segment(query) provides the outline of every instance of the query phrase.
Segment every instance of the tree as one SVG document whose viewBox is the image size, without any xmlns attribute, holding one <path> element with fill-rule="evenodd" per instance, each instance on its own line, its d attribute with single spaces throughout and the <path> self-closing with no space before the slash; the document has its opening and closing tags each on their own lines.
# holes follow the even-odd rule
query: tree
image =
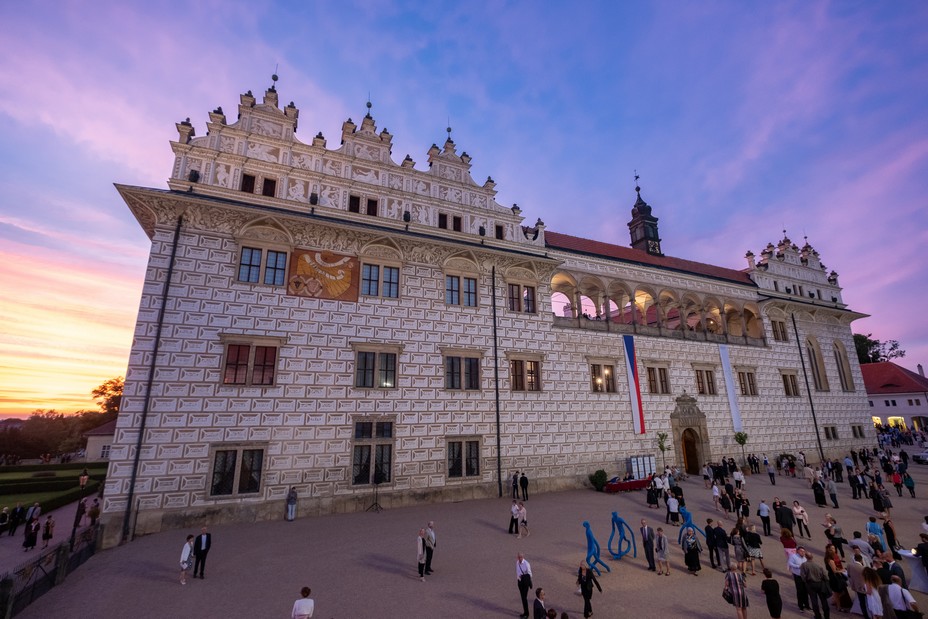
<svg viewBox="0 0 928 619">
<path fill-rule="evenodd" d="M 734 433 L 734 438 L 735 442 L 741 446 L 743 459 L 742 460 L 743 465 L 746 461 L 746 459 L 744 447 L 748 440 L 748 433 L 741 431 Z"/>
<path fill-rule="evenodd" d="M 118 413 L 124 386 L 124 378 L 120 376 L 105 381 L 91 392 L 94 398 L 98 403 L 103 413 L 112 413 L 113 419 Z"/>
<path fill-rule="evenodd" d="M 666 464 L 665 453 L 667 449 L 667 445 L 668 435 L 666 432 L 661 432 L 656 435 L 658 448 L 661 452 L 662 456 L 662 460 L 664 468 L 666 469 Z"/>
<path fill-rule="evenodd" d="M 875 363 L 887 361 L 896 358 L 903 358 L 907 352 L 900 348 L 900 343 L 896 340 L 888 340 L 884 342 L 877 339 L 872 339 L 872 333 L 866 335 L 858 334 L 854 334 L 854 341 L 858 359 L 860 364 Z"/>
</svg>

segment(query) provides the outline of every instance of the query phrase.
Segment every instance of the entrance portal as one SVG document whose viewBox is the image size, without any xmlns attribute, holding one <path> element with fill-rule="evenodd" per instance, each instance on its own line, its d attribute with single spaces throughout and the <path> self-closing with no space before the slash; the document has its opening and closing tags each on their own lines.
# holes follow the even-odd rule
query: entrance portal
<svg viewBox="0 0 928 619">
<path fill-rule="evenodd" d="M 699 456 L 699 441 L 695 431 L 691 428 L 687 428 L 682 435 L 684 466 L 687 474 L 698 475 L 700 471 L 701 460 Z"/>
</svg>

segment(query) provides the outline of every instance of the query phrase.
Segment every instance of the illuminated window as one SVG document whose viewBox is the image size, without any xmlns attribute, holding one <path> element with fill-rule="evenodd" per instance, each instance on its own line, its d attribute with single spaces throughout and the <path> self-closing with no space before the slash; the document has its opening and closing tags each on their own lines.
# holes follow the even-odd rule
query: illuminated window
<svg viewBox="0 0 928 619">
<path fill-rule="evenodd" d="M 590 365 L 592 391 L 598 393 L 616 393 L 615 369 L 613 365 L 594 363 Z"/>
</svg>

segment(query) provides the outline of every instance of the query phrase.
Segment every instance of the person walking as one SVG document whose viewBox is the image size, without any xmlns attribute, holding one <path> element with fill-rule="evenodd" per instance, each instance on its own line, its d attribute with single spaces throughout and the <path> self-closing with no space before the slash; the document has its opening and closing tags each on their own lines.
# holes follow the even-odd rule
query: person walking
<svg viewBox="0 0 928 619">
<path fill-rule="evenodd" d="M 530 535 L 530 531 L 528 527 L 527 518 L 527 511 L 523 502 L 519 502 L 518 506 L 519 512 L 519 523 L 518 534 L 517 538 L 523 537 L 524 532 L 524 537 L 528 537 Z"/>
<path fill-rule="evenodd" d="M 201 534 L 196 537 L 195 543 L 193 548 L 195 560 L 194 563 L 193 578 L 197 578 L 204 579 L 205 564 L 211 547 L 211 535 L 205 526 L 201 528 Z"/>
<path fill-rule="evenodd" d="M 766 469 L 771 485 L 776 485 L 776 479 L 775 468 L 773 464 L 768 462 L 766 466 Z"/>
<path fill-rule="evenodd" d="M 834 508 L 837 509 L 839 508 L 837 496 L 837 485 L 834 479 L 828 478 L 825 483 L 827 492 L 832 503 Z"/>
<path fill-rule="evenodd" d="M 533 585 L 533 580 L 531 566 L 522 553 L 517 553 L 516 574 L 518 588 L 522 604 L 523 610 L 522 614 L 520 615 L 521 619 L 528 619 L 529 615 L 528 601 L 527 596 Z"/>
<path fill-rule="evenodd" d="M 593 614 L 591 603 L 594 585 L 601 594 L 602 589 L 590 567 L 581 564 L 578 573 L 578 578 L 577 583 L 580 587 L 580 591 L 584 601 L 583 617 L 587 618 Z"/>
<path fill-rule="evenodd" d="M 711 568 L 716 569 L 721 563 L 721 561 L 718 549 L 715 544 L 714 527 L 712 518 L 708 518 L 705 531 L 706 546 L 709 554 Z"/>
<path fill-rule="evenodd" d="M 528 489 L 529 481 L 526 475 L 525 471 L 523 471 L 519 479 L 519 484 L 521 491 L 523 501 L 528 501 Z"/>
<path fill-rule="evenodd" d="M 519 518 L 520 512 L 518 502 L 516 499 L 514 499 L 510 508 L 511 515 L 508 532 L 510 534 L 519 534 Z"/>
<path fill-rule="evenodd" d="M 194 540 L 194 535 L 188 535 L 182 548 L 182 552 L 180 558 L 180 584 L 185 585 L 187 584 L 187 571 L 192 567 L 192 552 Z"/>
<path fill-rule="evenodd" d="M 713 531 L 714 539 L 714 543 L 719 555 L 719 569 L 724 570 L 730 569 L 731 565 L 731 559 L 729 551 L 729 538 L 721 522 L 719 522 Z"/>
<path fill-rule="evenodd" d="M 657 530 L 657 535 L 655 539 L 655 556 L 658 569 L 657 574 L 668 576 L 670 575 L 669 562 L 667 554 L 669 549 L 668 538 L 663 534 L 663 529 L 659 527 Z"/>
<path fill-rule="evenodd" d="M 10 513 L 9 526 L 9 536 L 13 536 L 20 524 L 22 524 L 24 520 L 26 510 L 22 507 L 21 503 L 17 503 L 16 505 Z"/>
<path fill-rule="evenodd" d="M 301 597 L 294 602 L 291 614 L 291 619 L 310 619 L 313 617 L 314 609 L 314 603 L 313 599 L 309 598 L 311 591 L 310 587 L 305 586 L 300 591 Z"/>
<path fill-rule="evenodd" d="M 798 500 L 794 500 L 792 510 L 799 534 L 800 538 L 805 537 L 811 540 L 811 535 L 809 527 L 809 518 L 805 508 L 801 506 Z M 805 536 L 803 536 L 803 530 L 805 530 Z"/>
<path fill-rule="evenodd" d="M 805 564 L 806 560 L 805 549 L 802 547 L 798 547 L 795 552 L 789 556 L 787 563 L 787 567 L 792 575 L 796 591 L 798 605 L 800 612 L 810 608 L 809 603 L 809 593 L 801 572 L 801 567 Z"/>
<path fill-rule="evenodd" d="M 911 498 L 915 498 L 915 481 L 907 472 L 903 474 L 903 484 L 910 494 Z"/>
<path fill-rule="evenodd" d="M 37 516 L 28 521 L 27 522 L 24 531 L 24 541 L 23 543 L 24 551 L 28 551 L 34 549 L 36 545 L 41 527 L 41 524 Z"/>
<path fill-rule="evenodd" d="M 757 513 L 762 522 L 763 531 L 765 536 L 771 536 L 771 527 L 770 508 L 763 499 L 758 506 Z"/>
<path fill-rule="evenodd" d="M 771 619 L 779 619 L 781 616 L 783 603 L 781 598 L 779 584 L 773 577 L 770 569 L 764 567 L 763 572 L 765 578 L 761 584 L 761 589 L 765 596 L 765 600 Z"/>
<path fill-rule="evenodd" d="M 749 605 L 749 601 L 745 587 L 745 577 L 743 573 L 730 569 L 725 572 L 723 595 L 736 610 L 736 617 L 739 619 L 747 619 L 747 609 Z M 724 595 L 726 590 L 729 595 Z"/>
<path fill-rule="evenodd" d="M 641 519 L 640 533 L 645 556 L 648 564 L 648 571 L 656 571 L 654 551 L 655 537 L 653 528 L 647 526 L 646 519 Z"/>
<path fill-rule="evenodd" d="M 42 534 L 43 544 L 42 548 L 44 549 L 47 548 L 54 535 L 55 522 L 51 514 L 49 514 L 44 525 Z"/>
<path fill-rule="evenodd" d="M 863 564 L 863 558 L 859 551 L 849 563 L 847 567 L 849 589 L 855 593 L 858 599 L 858 605 L 862 612 L 864 619 L 870 619 L 867 604 L 867 589 L 865 580 L 863 574 L 865 567 Z"/>
<path fill-rule="evenodd" d="M 682 545 L 684 552 L 686 565 L 689 572 L 696 576 L 701 569 L 699 554 L 701 553 L 702 549 L 693 527 L 687 527 Z"/>
<path fill-rule="evenodd" d="M 426 530 L 426 560 L 425 571 L 426 575 L 432 574 L 432 567 L 431 567 L 434 551 L 437 546 L 437 536 L 434 527 L 434 522 L 429 520 Z"/>
<path fill-rule="evenodd" d="M 823 566 L 815 562 L 813 556 L 806 551 L 806 560 L 800 568 L 800 574 L 806 585 L 811 605 L 815 619 L 826 619 L 830 619 L 830 609 L 829 600 L 830 590 L 827 575 Z"/>
<path fill-rule="evenodd" d="M 417 556 L 418 574 L 421 582 L 425 582 L 426 548 L 426 540 L 425 542 L 426 533 L 424 528 L 420 528 L 417 537 Z"/>
<path fill-rule="evenodd" d="M 286 521 L 294 521 L 296 516 L 297 502 L 297 494 L 295 487 L 291 486 L 286 497 Z"/>
<path fill-rule="evenodd" d="M 519 472 L 515 471 L 512 477 L 511 487 L 512 489 L 512 498 L 518 501 L 519 495 Z"/>
</svg>

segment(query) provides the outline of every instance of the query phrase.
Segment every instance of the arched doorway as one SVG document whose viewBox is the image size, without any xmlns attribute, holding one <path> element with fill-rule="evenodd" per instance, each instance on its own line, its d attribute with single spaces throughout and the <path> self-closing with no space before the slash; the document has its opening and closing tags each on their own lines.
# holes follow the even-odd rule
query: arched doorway
<svg viewBox="0 0 928 619">
<path fill-rule="evenodd" d="M 684 465 L 685 470 L 689 474 L 695 475 L 699 474 L 702 460 L 700 459 L 699 448 L 700 443 L 697 433 L 691 428 L 687 428 L 682 435 L 682 446 Z"/>
</svg>

